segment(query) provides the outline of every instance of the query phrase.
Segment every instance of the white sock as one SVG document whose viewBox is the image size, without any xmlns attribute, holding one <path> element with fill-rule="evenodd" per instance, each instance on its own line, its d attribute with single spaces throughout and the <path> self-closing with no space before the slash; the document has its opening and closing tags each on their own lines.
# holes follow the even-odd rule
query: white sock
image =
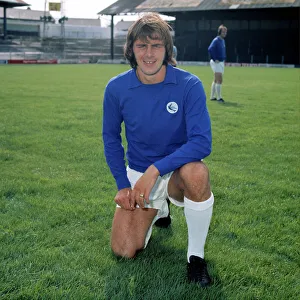
<svg viewBox="0 0 300 300">
<path fill-rule="evenodd" d="M 213 99 L 215 96 L 214 97 L 215 93 L 215 83 L 213 80 L 211 87 L 211 95 L 210 99 Z"/>
<path fill-rule="evenodd" d="M 215 84 L 216 92 L 217 96 L 217 100 L 221 99 L 222 98 L 221 95 L 221 84 Z"/>
<path fill-rule="evenodd" d="M 207 235 L 212 215 L 214 199 L 213 192 L 209 199 L 202 202 L 194 202 L 184 196 L 184 211 L 186 219 L 188 230 L 188 249 L 187 258 L 189 263 L 189 256 L 193 255 L 204 258 L 204 248 Z"/>
</svg>

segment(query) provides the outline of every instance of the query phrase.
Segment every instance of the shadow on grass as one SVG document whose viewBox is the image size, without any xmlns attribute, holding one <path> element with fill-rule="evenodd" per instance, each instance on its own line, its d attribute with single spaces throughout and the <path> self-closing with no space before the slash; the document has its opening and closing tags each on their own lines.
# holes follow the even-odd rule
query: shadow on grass
<svg viewBox="0 0 300 300">
<path fill-rule="evenodd" d="M 159 229 L 152 237 L 146 249 L 138 254 L 135 259 L 117 259 L 116 265 L 108 272 L 105 283 L 105 290 L 104 294 L 106 299 L 144 299 L 176 299 L 226 299 L 222 291 L 222 285 L 213 262 L 208 261 L 209 271 L 214 281 L 213 285 L 208 288 L 202 288 L 195 284 L 188 284 L 186 277 L 186 249 L 178 249 L 165 245 L 172 240 L 172 229 Z"/>
<path fill-rule="evenodd" d="M 235 102 L 230 102 L 226 101 L 225 104 L 226 106 L 231 107 L 240 107 L 243 106 L 239 103 Z"/>
<path fill-rule="evenodd" d="M 223 105 L 227 107 L 241 107 L 241 104 L 236 102 L 233 102 L 225 101 L 225 103 L 217 103 L 215 104 L 222 105 Z"/>
</svg>

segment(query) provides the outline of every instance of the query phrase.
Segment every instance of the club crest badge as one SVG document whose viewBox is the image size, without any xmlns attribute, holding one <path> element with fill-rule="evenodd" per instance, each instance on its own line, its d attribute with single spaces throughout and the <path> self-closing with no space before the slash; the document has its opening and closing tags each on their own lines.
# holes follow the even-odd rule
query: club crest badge
<svg viewBox="0 0 300 300">
<path fill-rule="evenodd" d="M 178 104 L 175 102 L 169 102 L 166 106 L 167 111 L 171 114 L 175 114 L 178 110 Z"/>
</svg>

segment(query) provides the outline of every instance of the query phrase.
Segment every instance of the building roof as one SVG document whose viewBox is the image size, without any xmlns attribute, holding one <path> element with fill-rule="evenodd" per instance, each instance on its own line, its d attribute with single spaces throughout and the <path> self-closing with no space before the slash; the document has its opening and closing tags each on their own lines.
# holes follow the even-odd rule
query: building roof
<svg viewBox="0 0 300 300">
<path fill-rule="evenodd" d="M 68 18 L 68 19 L 65 24 L 68 25 L 85 26 L 101 26 L 101 20 L 97 18 L 98 19 L 94 19 L 78 18 Z"/>
<path fill-rule="evenodd" d="M 121 31 L 128 31 L 129 27 L 135 22 L 133 21 L 126 21 L 122 20 L 120 21 L 115 25 L 115 29 Z"/>
<path fill-rule="evenodd" d="M 153 11 L 161 13 L 170 13 L 187 11 L 216 10 L 249 9 L 273 8 L 296 7 L 300 7 L 300 0 L 119 0 L 105 9 L 99 12 L 98 14 L 110 15 L 132 13 L 136 13 L 149 11 Z"/>
<path fill-rule="evenodd" d="M 32 20 L 36 21 L 39 20 L 40 22 L 40 17 L 43 16 L 44 16 L 44 11 L 33 10 L 29 9 L 19 9 L 9 8 L 8 10 L 7 8 L 6 15 L 7 19 L 15 19 L 28 20 Z M 3 10 L 4 9 L 0 8 L 0 18 L 3 18 L 4 16 Z M 50 14 L 47 10 L 45 13 L 46 16 L 50 16 Z"/>
<path fill-rule="evenodd" d="M 105 9 L 99 12 L 98 14 L 108 15 L 123 14 L 129 13 L 133 13 L 135 12 L 135 8 L 145 0 L 119 0 L 113 4 L 109 6 Z"/>
<path fill-rule="evenodd" d="M 0 7 L 5 7 L 10 8 L 20 6 L 30 6 L 30 4 L 28 4 L 25 2 L 21 0 L 0 0 Z"/>
</svg>

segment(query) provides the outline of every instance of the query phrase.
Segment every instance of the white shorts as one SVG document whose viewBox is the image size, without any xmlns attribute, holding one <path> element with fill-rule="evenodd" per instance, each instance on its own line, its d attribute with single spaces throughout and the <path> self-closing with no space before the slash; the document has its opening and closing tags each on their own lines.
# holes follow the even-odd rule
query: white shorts
<svg viewBox="0 0 300 300">
<path fill-rule="evenodd" d="M 210 61 L 210 65 L 214 73 L 222 73 L 223 75 L 224 71 L 224 62 L 219 62 L 217 63 L 211 59 Z"/>
<path fill-rule="evenodd" d="M 183 207 L 184 205 L 185 204 L 169 197 L 168 192 L 168 184 L 173 172 L 169 173 L 158 177 L 154 186 L 153 187 L 149 197 L 150 204 L 145 203 L 145 207 L 148 208 L 152 208 L 156 209 L 161 210 L 168 197 L 170 201 L 177 206 L 179 206 Z M 143 174 L 142 172 L 139 172 L 127 167 L 127 176 L 130 182 L 132 189 L 138 180 Z M 167 213 L 166 217 L 169 214 Z"/>
<path fill-rule="evenodd" d="M 159 219 L 168 216 L 169 212 L 168 204 L 166 199 L 168 198 L 174 205 L 182 207 L 184 206 L 184 202 L 180 202 L 168 196 L 168 184 L 173 172 L 169 173 L 158 177 L 156 182 L 149 196 L 150 204 L 145 203 L 145 208 L 152 208 L 158 210 L 157 214 L 154 218 L 150 227 L 146 235 L 144 248 L 146 247 L 149 240 L 151 236 L 153 224 Z M 138 180 L 144 173 L 136 171 L 131 169 L 127 166 L 127 176 L 130 182 L 132 189 Z M 118 204 L 117 207 L 121 207 Z"/>
</svg>

